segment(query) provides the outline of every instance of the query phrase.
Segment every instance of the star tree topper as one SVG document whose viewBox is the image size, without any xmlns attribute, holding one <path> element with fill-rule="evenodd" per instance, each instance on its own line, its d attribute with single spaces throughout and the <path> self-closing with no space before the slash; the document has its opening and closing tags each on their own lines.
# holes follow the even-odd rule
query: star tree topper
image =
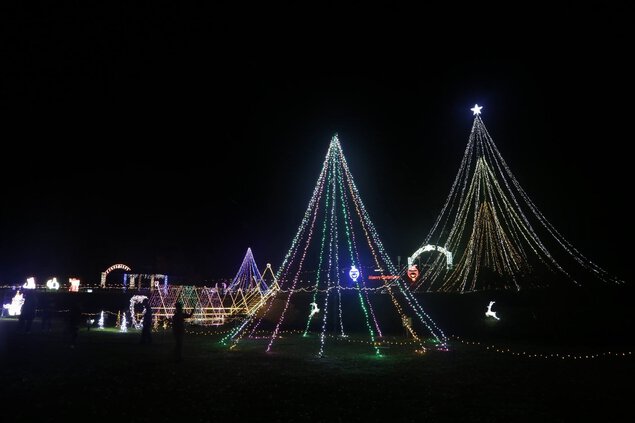
<svg viewBox="0 0 635 423">
<path fill-rule="evenodd" d="M 476 115 L 480 115 L 481 113 L 482 106 L 478 106 L 478 104 L 475 104 L 475 106 L 469 110 L 473 111 L 473 114 Z"/>
</svg>

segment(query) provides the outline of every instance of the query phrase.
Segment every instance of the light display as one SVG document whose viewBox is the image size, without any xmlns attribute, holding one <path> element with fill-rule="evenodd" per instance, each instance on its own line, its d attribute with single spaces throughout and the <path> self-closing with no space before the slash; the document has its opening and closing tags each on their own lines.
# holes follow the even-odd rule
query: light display
<svg viewBox="0 0 635 423">
<path fill-rule="evenodd" d="M 552 359 L 560 361 L 565 360 L 584 360 L 601 358 L 605 359 L 610 357 L 617 358 L 632 358 L 632 351 L 628 351 L 578 352 L 553 352 L 519 351 L 506 347 L 502 347 L 494 345 L 488 345 L 481 342 L 467 340 L 456 336 L 452 336 L 453 340 L 469 346 L 484 347 L 485 351 L 499 353 L 508 355 L 523 359 Z"/>
<path fill-rule="evenodd" d="M 21 314 L 21 308 L 25 301 L 23 294 L 18 290 L 12 299 L 11 304 L 3 304 L 3 308 L 7 310 L 9 316 L 17 316 Z"/>
<path fill-rule="evenodd" d="M 481 113 L 482 106 L 476 105 L 472 108 L 474 119 L 467 146 L 457 174 L 451 187 L 449 195 L 429 233 L 420 248 L 409 258 L 409 263 L 424 252 L 430 252 L 422 263 L 426 267 L 417 284 L 413 285 L 413 291 L 471 292 L 472 291 L 544 287 L 559 283 L 563 276 L 579 286 L 581 280 L 599 280 L 604 282 L 623 283 L 580 253 L 570 242 L 565 239 L 536 207 L 511 171 L 488 132 L 482 120 Z"/>
<path fill-rule="evenodd" d="M 311 308 L 310 312 L 309 317 L 311 317 L 316 314 L 320 312 L 320 310 L 318 307 L 317 303 L 313 302 L 311 303 L 310 304 Z"/>
<path fill-rule="evenodd" d="M 407 274 L 408 278 L 413 282 L 415 282 L 419 276 L 419 270 L 417 266 L 418 265 L 411 265 L 408 267 Z"/>
<path fill-rule="evenodd" d="M 120 328 L 120 332 L 127 332 L 128 327 L 127 326 L 127 322 L 126 313 L 123 313 L 122 315 Z"/>
<path fill-rule="evenodd" d="M 36 289 L 35 277 L 29 277 L 25 283 L 23 284 L 23 288 L 28 289 Z"/>
<path fill-rule="evenodd" d="M 111 266 L 103 272 L 101 274 L 100 287 L 105 289 L 106 285 L 106 279 L 108 274 L 114 270 L 116 270 L 121 269 L 129 272 L 133 270 L 125 264 L 118 263 Z"/>
<path fill-rule="evenodd" d="M 51 290 L 58 290 L 60 286 L 59 283 L 55 277 L 54 277 L 51 279 L 47 280 L 46 285 L 47 288 Z"/>
<path fill-rule="evenodd" d="M 104 311 L 102 310 L 100 314 L 100 317 L 98 321 L 98 328 L 100 329 L 104 329 Z"/>
<path fill-rule="evenodd" d="M 413 265 L 414 261 L 421 253 L 431 251 L 436 251 L 440 252 L 444 254 L 446 258 L 446 268 L 451 269 L 453 265 L 453 255 L 450 251 L 443 247 L 428 244 L 420 248 L 413 253 L 408 259 L 408 266 Z"/>
<path fill-rule="evenodd" d="M 499 320 L 501 319 L 497 317 L 496 312 L 491 310 L 492 306 L 494 305 L 495 301 L 490 301 L 488 307 L 487 305 L 487 310 L 485 314 L 486 317 L 492 317 L 497 320 Z"/>
<path fill-rule="evenodd" d="M 69 291 L 74 292 L 79 292 L 80 280 L 76 278 L 69 278 L 70 288 L 69 286 Z"/>
<path fill-rule="evenodd" d="M 357 282 L 357 280 L 359 277 L 360 273 L 358 269 L 353 265 L 352 265 L 350 270 L 349 271 L 349 276 L 353 282 Z"/>
<path fill-rule="evenodd" d="M 131 326 L 137 329 L 141 329 L 143 325 L 142 323 L 143 319 L 136 320 L 135 304 L 142 304 L 144 300 L 148 299 L 148 297 L 144 295 L 134 295 L 130 300 L 129 310 L 131 317 Z M 142 313 L 145 314 L 145 308 Z"/>
<path fill-rule="evenodd" d="M 266 350 L 271 351 L 286 324 L 293 324 L 290 309 L 306 310 L 304 336 L 315 333 L 317 357 L 325 355 L 326 342 L 334 332 L 337 337 L 349 339 L 351 333 L 361 331 L 368 338 L 371 349 L 375 355 L 381 355 L 379 339 L 385 335 L 374 305 L 380 298 L 376 293 L 386 294 L 397 316 L 413 315 L 413 323 L 406 329 L 417 345 L 415 350 L 424 351 L 426 340 L 419 333 L 426 330 L 436 345 L 445 346 L 446 337 L 423 309 L 405 283 L 403 276 L 391 261 L 366 210 L 343 153 L 337 134 L 331 141 L 313 192 L 296 233 L 276 275 L 280 288 L 267 301 L 263 302 L 228 332 L 221 342 L 235 348 L 243 337 L 255 337 L 256 333 L 267 332 L 269 340 Z M 372 279 L 366 275 L 366 268 L 381 272 Z M 319 312 L 320 319 L 312 318 Z M 345 278 L 346 268 L 350 279 Z M 302 296 L 297 293 L 309 293 Z"/>
<path fill-rule="evenodd" d="M 251 248 L 248 248 L 241 265 L 235 277 L 229 285 L 227 289 L 233 291 L 241 290 L 246 291 L 256 289 L 263 293 L 269 291 L 269 288 L 265 282 L 257 267 Z"/>
</svg>

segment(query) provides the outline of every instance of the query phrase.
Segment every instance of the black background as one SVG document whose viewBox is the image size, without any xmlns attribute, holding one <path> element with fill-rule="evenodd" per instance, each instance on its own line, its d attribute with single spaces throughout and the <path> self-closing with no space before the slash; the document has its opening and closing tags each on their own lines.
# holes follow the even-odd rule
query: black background
<svg viewBox="0 0 635 423">
<path fill-rule="evenodd" d="M 628 11 L 576 7 L 509 9 L 475 5 L 445 10 L 320 3 L 286 7 L 212 4 L 195 8 L 170 2 L 84 4 L 80 1 L 26 6 L 3 4 L 5 18 L 1 78 L 2 130 L 0 226 L 0 284 L 14 284 L 34 274 L 40 283 L 50 276 L 77 276 L 94 283 L 105 268 L 120 261 L 140 272 L 166 273 L 181 281 L 195 283 L 234 275 L 248 246 L 259 264 L 279 266 L 304 213 L 333 133 L 338 133 L 355 181 L 390 255 L 403 258 L 419 247 L 445 201 L 467 142 L 473 118 L 470 108 L 478 102 L 487 128 L 517 178 L 546 217 L 587 256 L 619 277 L 631 277 L 628 261 L 631 235 L 631 102 L 633 92 Z"/>
</svg>

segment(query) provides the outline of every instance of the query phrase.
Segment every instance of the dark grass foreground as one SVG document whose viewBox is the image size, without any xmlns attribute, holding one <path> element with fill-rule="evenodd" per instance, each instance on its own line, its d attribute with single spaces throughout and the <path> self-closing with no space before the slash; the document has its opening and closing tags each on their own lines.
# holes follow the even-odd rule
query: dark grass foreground
<svg viewBox="0 0 635 423">
<path fill-rule="evenodd" d="M 318 343 L 316 337 L 286 336 L 277 343 L 275 352 L 265 353 L 266 340 L 247 340 L 231 351 L 219 344 L 220 335 L 186 334 L 182 363 L 171 358 L 173 344 L 170 331 L 155 332 L 153 345 L 139 345 L 140 333 L 134 330 L 124 335 L 113 329 L 81 329 L 76 348 L 70 348 L 61 322 L 56 322 L 51 332 L 41 332 L 37 326 L 28 334 L 17 330 L 17 322 L 10 317 L 0 320 L 2 420 L 20 422 L 76 421 L 85 422 L 184 422 L 257 421 L 332 422 L 375 421 L 564 422 L 593 418 L 603 421 L 620 421 L 624 413 L 631 412 L 633 357 L 605 356 L 593 359 L 528 358 L 488 351 L 483 347 L 452 341 L 448 352 L 430 350 L 424 355 L 414 354 L 412 346 L 383 348 L 384 356 L 377 359 L 369 345 L 332 340 L 328 342 L 325 358 L 316 358 Z M 524 346 L 536 350 L 540 346 Z"/>
</svg>

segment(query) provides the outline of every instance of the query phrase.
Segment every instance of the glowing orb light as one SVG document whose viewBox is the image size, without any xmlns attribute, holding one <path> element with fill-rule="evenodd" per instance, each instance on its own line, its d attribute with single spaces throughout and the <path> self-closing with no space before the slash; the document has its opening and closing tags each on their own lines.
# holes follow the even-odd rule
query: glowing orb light
<svg viewBox="0 0 635 423">
<path fill-rule="evenodd" d="M 358 269 L 357 269 L 355 265 L 352 265 L 350 270 L 349 273 L 350 278 L 355 282 L 357 282 L 357 280 L 359 277 L 360 273 Z"/>
</svg>

